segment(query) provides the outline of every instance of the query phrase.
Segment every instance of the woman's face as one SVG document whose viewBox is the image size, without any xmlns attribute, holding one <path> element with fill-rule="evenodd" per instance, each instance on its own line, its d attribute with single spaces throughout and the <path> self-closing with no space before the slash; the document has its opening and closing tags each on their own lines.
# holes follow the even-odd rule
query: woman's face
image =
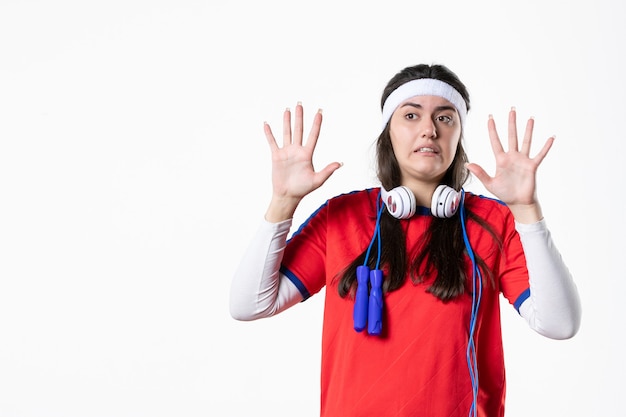
<svg viewBox="0 0 626 417">
<path fill-rule="evenodd" d="M 446 99 L 436 96 L 416 96 L 406 100 L 400 104 L 393 114 L 390 120 L 390 134 L 392 147 L 400 168 L 403 186 L 414 182 L 439 183 L 452 162 L 456 152 L 461 133 L 460 117 L 455 107 Z"/>
</svg>

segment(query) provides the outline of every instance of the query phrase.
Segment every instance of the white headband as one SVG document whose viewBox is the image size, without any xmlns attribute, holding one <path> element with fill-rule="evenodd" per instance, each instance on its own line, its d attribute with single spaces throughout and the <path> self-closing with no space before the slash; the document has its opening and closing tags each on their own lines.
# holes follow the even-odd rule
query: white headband
<svg viewBox="0 0 626 417">
<path fill-rule="evenodd" d="M 413 80 L 401 85 L 391 93 L 385 101 L 382 112 L 382 125 L 381 130 L 384 130 L 392 115 L 398 106 L 404 101 L 412 97 L 429 95 L 441 97 L 446 99 L 456 108 L 461 120 L 461 125 L 463 129 L 467 112 L 466 103 L 460 93 L 450 85 L 440 80 L 427 78 Z"/>
</svg>

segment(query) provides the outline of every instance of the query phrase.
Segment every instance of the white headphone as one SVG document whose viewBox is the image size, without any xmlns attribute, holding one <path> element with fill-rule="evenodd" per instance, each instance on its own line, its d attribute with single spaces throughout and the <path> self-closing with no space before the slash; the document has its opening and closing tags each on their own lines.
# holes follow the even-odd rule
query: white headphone
<svg viewBox="0 0 626 417">
<path fill-rule="evenodd" d="M 412 191 L 404 186 L 400 186 L 388 191 L 381 187 L 381 197 L 391 215 L 399 219 L 407 219 L 411 217 L 415 214 L 417 207 L 415 197 Z M 448 218 L 453 216 L 457 211 L 461 197 L 461 193 L 446 185 L 442 184 L 435 189 L 431 202 L 431 214 L 436 217 L 441 218 Z"/>
</svg>

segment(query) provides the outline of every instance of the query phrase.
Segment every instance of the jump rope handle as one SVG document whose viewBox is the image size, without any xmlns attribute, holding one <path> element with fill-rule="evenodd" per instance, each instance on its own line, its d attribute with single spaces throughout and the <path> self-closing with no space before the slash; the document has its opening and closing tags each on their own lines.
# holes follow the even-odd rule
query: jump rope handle
<svg viewBox="0 0 626 417">
<path fill-rule="evenodd" d="M 369 267 L 362 265 L 356 267 L 357 285 L 353 314 L 354 328 L 357 332 L 363 331 L 366 327 L 368 319 L 368 284 L 370 272 Z"/>
<path fill-rule="evenodd" d="M 369 296 L 368 328 L 368 333 L 372 335 L 380 335 L 382 331 L 382 319 L 383 299 L 382 290 L 383 274 L 381 270 L 375 269 L 370 272 L 370 280 L 371 288 Z"/>
</svg>

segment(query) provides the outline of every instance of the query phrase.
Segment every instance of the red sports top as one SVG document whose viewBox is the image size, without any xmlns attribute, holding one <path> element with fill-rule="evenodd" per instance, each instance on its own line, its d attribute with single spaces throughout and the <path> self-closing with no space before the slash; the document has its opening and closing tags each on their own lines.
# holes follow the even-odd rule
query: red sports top
<svg viewBox="0 0 626 417">
<path fill-rule="evenodd" d="M 342 298 L 338 295 L 337 283 L 340 272 L 368 247 L 375 228 L 376 206 L 379 188 L 341 195 L 328 201 L 305 222 L 289 241 L 285 250 L 281 271 L 290 278 L 306 298 L 326 287 L 322 343 L 321 396 L 321 417 L 412 416 L 445 417 L 467 417 L 472 403 L 472 385 L 466 356 L 471 307 L 471 295 L 466 294 L 446 304 L 425 291 L 429 281 L 416 285 L 408 278 L 400 289 L 384 295 L 383 336 L 369 336 L 366 331 L 359 333 L 353 329 L 353 297 Z M 509 209 L 499 201 L 466 193 L 465 207 L 487 221 L 504 244 L 502 250 L 486 230 L 471 220 L 466 226 L 472 249 L 496 273 L 496 289 L 486 282 L 483 289 L 476 329 L 476 342 L 479 388 L 477 409 L 480 416 L 495 417 L 504 415 L 505 375 L 499 304 L 500 292 L 517 308 L 527 296 L 529 285 L 524 253 Z M 433 217 L 426 213 L 404 220 L 408 247 L 412 247 L 425 231 Z M 471 276 L 471 264 L 468 259 L 468 276 Z"/>
</svg>

